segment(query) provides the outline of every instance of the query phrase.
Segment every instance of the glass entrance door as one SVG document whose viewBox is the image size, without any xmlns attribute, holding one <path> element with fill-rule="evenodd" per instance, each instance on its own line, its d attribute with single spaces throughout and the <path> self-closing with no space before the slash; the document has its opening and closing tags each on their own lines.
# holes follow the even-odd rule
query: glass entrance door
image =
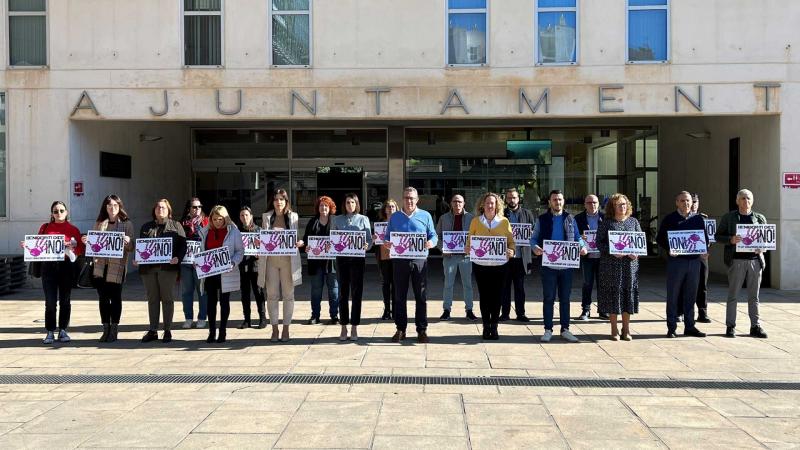
<svg viewBox="0 0 800 450">
<path fill-rule="evenodd" d="M 233 221 L 237 222 L 240 209 L 244 206 L 248 206 L 252 209 L 256 222 L 260 223 L 262 214 L 269 208 L 270 200 L 275 190 L 281 188 L 288 190 L 289 181 L 287 172 L 267 172 L 261 169 L 251 168 L 243 169 L 225 168 L 220 168 L 214 171 L 207 171 L 199 170 L 195 172 L 195 179 L 196 193 L 204 206 L 204 210 L 207 214 L 214 205 L 225 205 Z"/>
</svg>

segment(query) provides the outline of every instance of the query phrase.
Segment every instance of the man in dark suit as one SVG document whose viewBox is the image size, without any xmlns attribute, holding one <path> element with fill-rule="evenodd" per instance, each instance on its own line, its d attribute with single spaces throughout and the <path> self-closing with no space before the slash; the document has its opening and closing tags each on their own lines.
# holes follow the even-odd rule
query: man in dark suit
<svg viewBox="0 0 800 450">
<path fill-rule="evenodd" d="M 597 284 L 599 290 L 599 279 L 598 275 L 600 256 L 599 252 L 592 252 L 582 258 L 581 267 L 583 276 L 582 295 L 582 310 L 581 315 L 576 319 L 584 321 L 589 320 L 592 301 L 592 294 L 594 285 Z M 586 231 L 596 231 L 601 223 L 604 219 L 604 214 L 599 209 L 599 199 L 595 194 L 590 194 L 585 197 L 584 205 L 585 211 L 578 214 L 575 217 L 579 232 L 586 242 Z M 608 320 L 607 314 L 599 313 L 600 318 Z"/>
</svg>

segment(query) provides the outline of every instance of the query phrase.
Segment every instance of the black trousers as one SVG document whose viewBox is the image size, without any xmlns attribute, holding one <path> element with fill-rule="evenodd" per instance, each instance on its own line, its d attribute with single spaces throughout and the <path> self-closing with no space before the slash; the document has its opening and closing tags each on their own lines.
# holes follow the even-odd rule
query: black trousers
<svg viewBox="0 0 800 450">
<path fill-rule="evenodd" d="M 343 325 L 351 324 L 357 327 L 360 323 L 362 304 L 363 280 L 365 265 L 365 258 L 355 257 L 336 257 L 336 267 L 339 281 L 340 299 L 339 307 L 340 317 L 340 323 Z M 349 300 L 352 300 L 352 315 L 350 312 Z"/>
<path fill-rule="evenodd" d="M 121 297 L 122 289 L 122 284 L 109 282 L 102 278 L 94 278 L 99 298 L 99 311 L 102 324 L 119 324 L 122 310 L 122 301 Z"/>
<path fill-rule="evenodd" d="M 241 293 L 241 300 L 243 311 L 244 321 L 249 322 L 251 318 L 251 306 L 250 295 L 252 291 L 256 303 L 259 315 L 259 318 L 265 317 L 265 299 L 262 291 L 257 283 L 258 275 L 257 271 L 246 272 L 244 267 L 239 265 Z"/>
<path fill-rule="evenodd" d="M 379 265 L 381 277 L 383 300 L 385 310 L 392 311 L 395 297 L 394 286 L 393 266 L 391 260 L 386 259 L 384 260 L 379 260 Z"/>
<path fill-rule="evenodd" d="M 216 320 L 217 306 L 219 302 L 221 315 L 219 327 L 220 333 L 226 332 L 227 324 L 230 313 L 230 293 L 221 293 L 221 275 L 217 275 L 205 279 L 204 285 L 206 293 L 208 297 L 208 316 L 209 334 L 215 334 L 217 327 Z"/>
<path fill-rule="evenodd" d="M 698 288 L 696 298 L 696 303 L 698 310 L 698 316 L 707 316 L 707 298 L 709 270 L 708 261 L 701 258 L 700 261 L 700 275 Z"/>
<path fill-rule="evenodd" d="M 394 307 L 394 320 L 397 330 L 406 332 L 408 323 L 407 300 L 408 289 L 410 281 L 414 293 L 415 301 L 415 324 L 417 333 L 425 332 L 428 326 L 427 317 L 427 259 L 422 259 L 392 259 L 393 269 L 393 276 L 395 292 Z"/>
<path fill-rule="evenodd" d="M 509 269 L 509 264 L 505 264 L 498 266 L 483 266 L 473 263 L 472 268 L 475 276 L 479 294 L 481 316 L 484 326 L 498 323 L 501 310 L 501 290 L 504 285 Z"/>
<path fill-rule="evenodd" d="M 522 258 L 512 258 L 502 267 L 507 267 L 503 281 L 502 290 L 502 314 L 507 317 L 510 313 L 511 303 L 511 288 L 513 284 L 515 311 L 517 316 L 521 316 L 525 315 L 525 301 L 524 278 L 526 274 L 526 269 Z"/>
<path fill-rule="evenodd" d="M 74 272 L 73 263 L 68 261 L 61 261 L 57 262 L 44 262 L 42 265 L 42 284 L 45 296 L 45 325 L 47 331 L 55 331 L 56 327 L 56 316 L 57 306 L 61 306 L 58 312 L 58 328 L 64 330 L 68 329 L 71 313 L 71 304 L 70 300 L 73 283 L 73 276 Z"/>
</svg>

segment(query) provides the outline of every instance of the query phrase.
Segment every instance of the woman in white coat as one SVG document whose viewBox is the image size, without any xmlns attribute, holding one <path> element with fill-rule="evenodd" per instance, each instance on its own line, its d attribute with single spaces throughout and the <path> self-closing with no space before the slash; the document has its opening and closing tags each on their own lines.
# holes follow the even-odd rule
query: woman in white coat
<svg viewBox="0 0 800 450">
<path fill-rule="evenodd" d="M 203 280 L 203 288 L 208 298 L 208 317 L 209 333 L 206 343 L 224 343 L 226 339 L 226 331 L 227 323 L 230 313 L 230 292 L 240 291 L 240 276 L 236 268 L 243 258 L 244 252 L 241 236 L 237 226 L 233 224 L 227 210 L 224 206 L 219 205 L 212 207 L 208 226 L 200 229 L 201 245 L 202 251 L 220 248 L 224 246 L 228 248 L 232 264 L 230 270 L 220 275 L 214 275 Z M 216 333 L 216 314 L 218 300 L 220 304 L 221 316 L 218 337 Z"/>
<path fill-rule="evenodd" d="M 299 253 L 289 256 L 259 256 L 258 275 L 258 285 L 265 289 L 267 294 L 267 309 L 272 330 L 271 341 L 276 343 L 279 338 L 279 301 L 283 300 L 283 329 L 279 339 L 284 342 L 290 339 L 289 332 L 294 306 L 294 288 L 302 283 L 302 271 Z M 288 193 L 282 189 L 277 189 L 273 195 L 272 209 L 262 215 L 262 230 L 297 230 L 299 217 L 291 208 Z M 303 241 L 298 240 L 295 244 L 299 247 L 303 246 Z"/>
</svg>

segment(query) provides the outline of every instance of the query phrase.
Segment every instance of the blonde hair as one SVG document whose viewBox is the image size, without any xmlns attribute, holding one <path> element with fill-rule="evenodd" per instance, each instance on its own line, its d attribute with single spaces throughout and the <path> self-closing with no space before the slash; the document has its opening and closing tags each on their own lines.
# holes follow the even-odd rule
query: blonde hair
<svg viewBox="0 0 800 450">
<path fill-rule="evenodd" d="M 214 215 L 217 215 L 221 217 L 225 220 L 225 227 L 227 227 L 233 223 L 229 215 L 228 211 L 225 206 L 219 205 L 215 205 L 211 210 L 209 214 L 209 228 L 215 228 L 213 222 Z"/>
<path fill-rule="evenodd" d="M 495 197 L 496 201 L 496 215 L 501 218 L 505 216 L 504 215 L 505 204 L 503 200 L 499 194 L 491 192 L 486 192 L 478 198 L 475 207 L 475 211 L 477 216 L 484 215 L 484 207 L 485 201 L 487 197 L 491 196 Z"/>
<path fill-rule="evenodd" d="M 607 202 L 605 209 L 605 214 L 608 219 L 612 219 L 616 220 L 616 205 L 621 202 L 625 202 L 627 205 L 626 214 L 622 221 L 627 219 L 631 216 L 632 212 L 632 204 L 626 195 L 620 193 L 616 193 L 611 196 Z"/>
<path fill-rule="evenodd" d="M 393 204 L 395 208 L 396 211 L 399 211 L 399 207 L 397 203 L 394 199 L 388 198 L 384 203 L 382 209 L 381 207 L 380 216 L 383 220 L 388 220 L 388 215 L 387 217 L 386 210 L 387 206 L 388 206 Z"/>
</svg>

